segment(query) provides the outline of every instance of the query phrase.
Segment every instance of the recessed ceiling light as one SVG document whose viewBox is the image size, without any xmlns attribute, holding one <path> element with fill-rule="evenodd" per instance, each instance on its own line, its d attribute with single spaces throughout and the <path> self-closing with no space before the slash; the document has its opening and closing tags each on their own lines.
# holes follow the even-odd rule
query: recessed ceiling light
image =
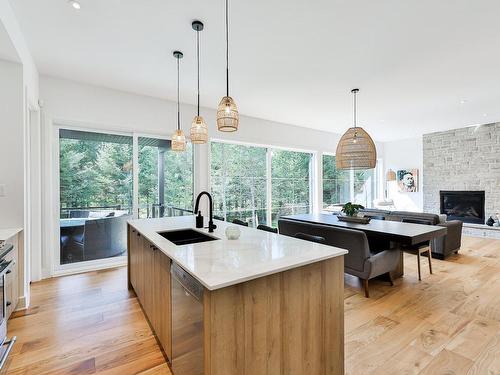
<svg viewBox="0 0 500 375">
<path fill-rule="evenodd" d="M 81 9 L 81 5 L 78 1 L 74 0 L 69 0 L 69 2 L 73 8 L 78 10 Z"/>
<path fill-rule="evenodd" d="M 460 104 L 465 104 L 467 101 L 465 99 L 461 99 L 463 100 L 460 100 Z"/>
</svg>

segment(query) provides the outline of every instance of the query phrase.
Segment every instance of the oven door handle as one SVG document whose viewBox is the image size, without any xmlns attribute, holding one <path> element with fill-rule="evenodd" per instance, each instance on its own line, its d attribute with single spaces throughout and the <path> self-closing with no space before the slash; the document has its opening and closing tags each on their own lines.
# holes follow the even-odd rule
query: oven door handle
<svg viewBox="0 0 500 375">
<path fill-rule="evenodd" d="M 4 366 L 8 356 L 9 356 L 10 353 L 15 342 L 16 342 L 17 338 L 18 337 L 14 336 L 9 340 L 4 342 L 2 345 L 3 346 L 7 345 L 7 347 L 3 353 L 2 357 L 0 359 L 0 372 Z"/>
<path fill-rule="evenodd" d="M 2 277 L 9 273 L 10 269 L 13 264 L 14 261 L 12 260 L 11 259 L 0 272 L 0 277 Z"/>
</svg>

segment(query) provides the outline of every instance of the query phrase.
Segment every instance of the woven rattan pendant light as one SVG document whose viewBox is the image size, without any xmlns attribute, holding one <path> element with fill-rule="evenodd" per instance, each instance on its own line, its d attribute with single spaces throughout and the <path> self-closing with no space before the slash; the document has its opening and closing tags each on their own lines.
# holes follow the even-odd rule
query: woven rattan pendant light
<svg viewBox="0 0 500 375">
<path fill-rule="evenodd" d="M 229 94 L 229 29 L 228 0 L 226 0 L 225 7 L 226 35 L 226 96 L 221 99 L 217 111 L 217 126 L 219 131 L 228 132 L 233 132 L 238 130 L 239 120 L 239 115 L 236 104 Z"/>
<path fill-rule="evenodd" d="M 180 59 L 183 58 L 183 53 L 179 51 L 174 51 L 173 55 L 177 60 L 177 128 L 172 137 L 171 143 L 171 147 L 172 151 L 177 151 L 181 152 L 186 150 L 186 139 L 184 133 L 181 128 L 180 115 Z"/>
<path fill-rule="evenodd" d="M 191 141 L 194 144 L 203 144 L 207 143 L 208 139 L 208 129 L 206 124 L 202 116 L 200 116 L 200 48 L 199 33 L 203 30 L 204 26 L 202 22 L 196 20 L 192 22 L 192 28 L 196 31 L 197 61 L 197 114 L 194 118 L 191 127 L 190 131 Z"/>
<path fill-rule="evenodd" d="M 354 126 L 348 129 L 339 141 L 336 152 L 336 165 L 337 169 L 350 169 L 354 170 L 361 169 L 372 169 L 376 167 L 377 154 L 375 145 L 369 134 L 362 128 L 357 126 L 357 94 L 360 89 L 354 89 L 351 91 L 353 94 L 354 120 Z"/>
</svg>

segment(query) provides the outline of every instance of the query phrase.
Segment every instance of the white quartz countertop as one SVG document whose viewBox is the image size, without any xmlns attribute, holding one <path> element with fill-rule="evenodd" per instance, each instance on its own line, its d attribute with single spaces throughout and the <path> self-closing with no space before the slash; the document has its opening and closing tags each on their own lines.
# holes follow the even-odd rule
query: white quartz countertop
<svg viewBox="0 0 500 375">
<path fill-rule="evenodd" d="M 241 232 L 240 238 L 236 240 L 228 240 L 225 235 L 226 226 L 234 225 L 226 222 L 214 220 L 217 226 L 213 233 L 208 233 L 208 229 L 195 229 L 195 216 L 182 216 L 182 217 L 130 220 L 129 224 L 139 232 L 154 245 L 193 276 L 209 290 L 214 290 L 320 261 L 347 254 L 346 250 L 280 235 L 242 226 L 238 226 Z M 158 232 L 182 229 L 194 229 L 219 239 L 218 240 L 178 246 L 161 236 Z"/>
<path fill-rule="evenodd" d="M 17 234 L 23 230 L 22 228 L 3 228 L 5 229 L 0 229 L 0 241 L 5 241 Z"/>
</svg>

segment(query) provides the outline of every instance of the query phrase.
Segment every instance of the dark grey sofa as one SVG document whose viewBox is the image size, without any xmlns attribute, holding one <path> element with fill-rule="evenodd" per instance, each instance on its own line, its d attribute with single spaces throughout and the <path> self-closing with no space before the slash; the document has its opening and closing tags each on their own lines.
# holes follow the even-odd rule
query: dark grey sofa
<svg viewBox="0 0 500 375">
<path fill-rule="evenodd" d="M 400 251 L 396 250 L 385 250 L 377 252 L 371 252 L 369 247 L 368 240 L 365 233 L 361 231 L 323 225 L 280 219 L 278 225 L 280 234 L 295 237 L 297 233 L 303 233 L 314 236 L 319 236 L 325 239 L 324 244 L 341 248 L 348 250 L 349 252 L 344 258 L 344 271 L 349 274 L 360 277 L 363 281 L 365 292 L 365 296 L 369 298 L 368 280 L 381 275 L 387 274 L 392 284 L 390 277 L 390 272 L 396 269 L 400 258 Z"/>
<path fill-rule="evenodd" d="M 435 214 L 404 211 L 391 211 L 375 209 L 365 209 L 359 211 L 366 216 L 370 216 L 378 219 L 383 218 L 387 220 L 397 221 L 410 220 L 415 223 L 430 225 L 439 225 L 447 228 L 447 234 L 433 241 L 432 246 L 432 254 L 433 258 L 444 259 L 453 253 L 457 254 L 461 246 L 461 241 L 463 222 L 458 220 L 453 220 L 442 223 L 441 224 L 439 215 Z"/>
</svg>

